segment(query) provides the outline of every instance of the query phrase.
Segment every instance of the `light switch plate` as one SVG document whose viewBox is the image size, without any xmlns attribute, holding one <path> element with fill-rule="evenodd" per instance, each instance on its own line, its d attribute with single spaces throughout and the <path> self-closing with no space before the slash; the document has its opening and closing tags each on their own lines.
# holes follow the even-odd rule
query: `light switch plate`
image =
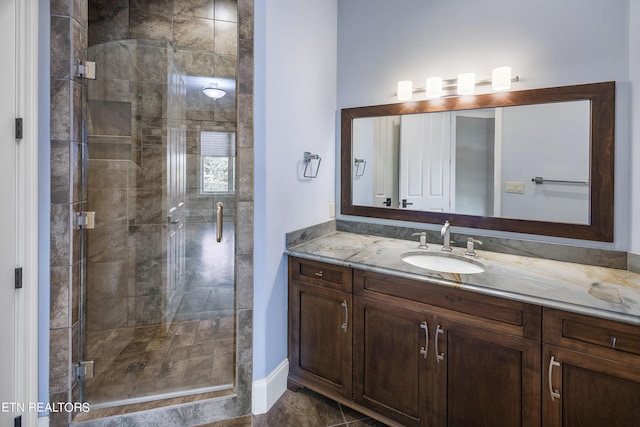
<svg viewBox="0 0 640 427">
<path fill-rule="evenodd" d="M 519 182 L 507 181 L 506 183 L 505 190 L 507 193 L 511 193 L 524 194 L 525 192 L 524 186 L 524 182 Z"/>
<path fill-rule="evenodd" d="M 335 202 L 334 204 L 333 202 L 329 204 L 329 217 L 331 218 L 335 218 Z"/>
</svg>

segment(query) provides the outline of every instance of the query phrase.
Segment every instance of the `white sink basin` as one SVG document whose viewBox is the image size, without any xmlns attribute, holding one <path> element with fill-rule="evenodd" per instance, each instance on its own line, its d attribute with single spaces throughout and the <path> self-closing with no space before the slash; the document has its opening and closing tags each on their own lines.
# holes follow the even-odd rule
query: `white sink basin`
<svg viewBox="0 0 640 427">
<path fill-rule="evenodd" d="M 438 272 L 464 274 L 477 274 L 485 271 L 485 266 L 479 262 L 474 260 L 446 253 L 430 252 L 409 252 L 401 255 L 401 259 L 405 262 L 414 266 Z"/>
</svg>

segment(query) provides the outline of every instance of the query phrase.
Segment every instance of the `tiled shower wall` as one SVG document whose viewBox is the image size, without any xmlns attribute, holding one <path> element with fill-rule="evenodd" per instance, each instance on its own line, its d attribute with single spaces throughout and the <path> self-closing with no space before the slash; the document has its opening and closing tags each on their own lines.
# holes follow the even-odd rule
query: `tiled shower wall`
<svg viewBox="0 0 640 427">
<path fill-rule="evenodd" d="M 182 65 L 187 73 L 219 75 L 221 70 L 237 80 L 236 105 L 221 112 L 222 116 L 212 117 L 207 109 L 194 108 L 188 119 L 201 124 L 205 120 L 237 121 L 236 242 L 237 325 L 236 330 L 236 394 L 225 400 L 192 402 L 184 413 L 193 414 L 189 420 L 182 420 L 180 425 L 191 425 L 248 415 L 251 408 L 253 292 L 253 0 L 239 0 L 236 7 L 234 0 L 195 0 L 191 1 L 149 0 L 91 0 L 99 9 L 90 8 L 87 0 L 51 0 L 51 296 L 50 329 L 50 401 L 77 401 L 77 387 L 72 368 L 77 361 L 79 279 L 81 262 L 80 235 L 75 229 L 75 213 L 87 208 L 87 141 L 82 117 L 85 109 L 82 100 L 86 98 L 86 82 L 75 77 L 76 59 L 85 59 L 88 40 L 99 42 L 94 33 L 111 34 L 112 39 L 147 38 L 172 42 Z M 67 426 L 72 414 L 51 414 L 50 426 Z M 187 130 L 187 145 L 193 147 L 201 128 L 193 127 Z M 142 425 L 149 419 L 145 413 L 127 415 L 133 425 Z M 161 418 L 180 409 L 155 410 L 153 415 Z M 231 57 L 225 49 L 231 47 L 238 50 L 238 58 Z M 213 29 L 212 22 L 216 17 L 223 21 Z M 200 208 L 192 217 L 205 215 Z M 193 150 L 188 161 L 197 161 Z M 90 19 L 92 34 L 88 32 Z"/>
</svg>

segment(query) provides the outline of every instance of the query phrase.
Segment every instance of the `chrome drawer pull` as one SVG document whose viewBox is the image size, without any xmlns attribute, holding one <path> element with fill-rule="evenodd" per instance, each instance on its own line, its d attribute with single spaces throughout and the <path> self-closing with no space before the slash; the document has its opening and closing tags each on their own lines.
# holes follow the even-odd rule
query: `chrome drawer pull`
<svg viewBox="0 0 640 427">
<path fill-rule="evenodd" d="M 427 358 L 428 348 L 428 326 L 426 321 L 424 321 L 420 324 L 420 328 L 425 330 L 425 347 L 421 347 L 420 349 L 420 353 L 425 359 Z"/>
<path fill-rule="evenodd" d="M 434 336 L 435 348 L 437 363 L 440 363 L 443 359 L 444 361 L 444 353 L 439 353 L 438 346 L 438 338 L 439 334 L 443 334 L 445 330 L 441 328 L 438 324 L 437 327 L 436 332 Z"/>
<path fill-rule="evenodd" d="M 610 342 L 613 349 L 615 349 L 617 340 L 616 337 L 611 336 L 610 338 Z"/>
<path fill-rule="evenodd" d="M 323 272 L 321 271 L 319 271 L 313 274 L 318 277 L 323 277 Z"/>
<path fill-rule="evenodd" d="M 556 361 L 555 360 L 554 356 L 553 355 L 550 360 L 550 362 L 548 372 L 548 383 L 551 400 L 554 401 L 557 397 L 558 399 L 561 397 L 558 389 L 554 390 L 552 383 L 552 375 L 553 367 L 556 366 L 560 367 L 560 363 Z"/>
<path fill-rule="evenodd" d="M 346 332 L 348 327 L 348 318 L 349 320 L 348 313 L 348 307 L 347 302 L 345 299 L 341 304 L 343 308 L 344 306 L 345 312 L 345 321 L 342 325 L 343 332 Z"/>
</svg>

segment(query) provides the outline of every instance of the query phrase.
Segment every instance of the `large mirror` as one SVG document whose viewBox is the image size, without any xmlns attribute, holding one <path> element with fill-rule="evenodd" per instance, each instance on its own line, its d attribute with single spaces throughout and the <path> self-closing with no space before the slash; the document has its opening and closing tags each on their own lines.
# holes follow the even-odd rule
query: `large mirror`
<svg viewBox="0 0 640 427">
<path fill-rule="evenodd" d="M 441 223 L 448 219 L 452 225 L 601 241 L 613 241 L 614 107 L 615 83 L 602 83 L 532 90 L 342 109 L 342 131 L 341 202 L 343 214 L 431 223 Z"/>
</svg>

